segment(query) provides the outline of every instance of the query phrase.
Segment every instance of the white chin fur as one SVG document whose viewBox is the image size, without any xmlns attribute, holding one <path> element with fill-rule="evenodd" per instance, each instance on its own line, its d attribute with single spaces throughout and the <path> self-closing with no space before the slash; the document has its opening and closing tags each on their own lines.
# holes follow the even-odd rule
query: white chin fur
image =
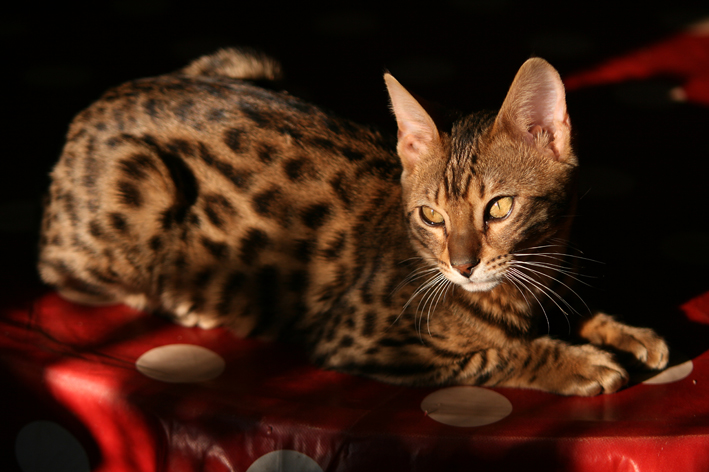
<svg viewBox="0 0 709 472">
<path fill-rule="evenodd" d="M 475 282 L 469 281 L 459 285 L 465 290 L 471 292 L 483 292 L 491 290 L 497 286 L 501 282 L 497 281 Z"/>
</svg>

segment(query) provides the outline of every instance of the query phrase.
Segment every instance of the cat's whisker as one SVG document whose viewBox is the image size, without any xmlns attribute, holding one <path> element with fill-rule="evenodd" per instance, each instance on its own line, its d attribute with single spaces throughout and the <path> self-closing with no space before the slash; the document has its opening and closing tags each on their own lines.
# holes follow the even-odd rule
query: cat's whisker
<svg viewBox="0 0 709 472">
<path fill-rule="evenodd" d="M 567 276 L 572 279 L 582 284 L 590 287 L 590 284 L 580 279 L 583 275 L 571 270 L 568 267 L 550 263 L 542 262 L 513 260 L 508 262 L 513 265 L 521 265 L 526 266 L 537 267 L 543 269 L 549 269 Z"/>
<path fill-rule="evenodd" d="M 438 270 L 432 268 L 431 270 L 423 271 L 409 275 L 400 283 L 392 293 L 393 294 L 395 293 L 405 286 L 414 282 L 415 281 L 425 277 Z"/>
<path fill-rule="evenodd" d="M 437 259 L 431 257 L 425 258 L 421 256 L 414 256 L 400 261 L 399 260 L 398 264 L 401 265 L 405 264 L 411 261 L 418 260 L 422 262 L 427 262 L 427 261 L 435 263 Z"/>
<path fill-rule="evenodd" d="M 550 321 L 543 304 L 536 295 L 533 290 L 530 289 L 519 276 L 515 269 L 510 269 L 505 273 L 505 277 L 513 283 L 520 291 L 527 302 L 527 305 L 531 307 L 526 297 L 521 290 L 517 284 L 521 285 L 524 288 L 532 295 L 537 302 L 544 316 L 547 323 L 548 331 L 550 333 Z M 517 283 L 514 283 L 516 279 Z"/>
<path fill-rule="evenodd" d="M 558 283 L 563 286 L 576 296 L 585 306 L 589 313 L 591 313 L 591 310 L 581 296 L 567 284 L 555 277 L 538 270 L 534 269 L 529 266 L 534 266 L 537 264 L 533 263 L 525 264 L 524 262 L 518 261 L 511 261 L 511 265 L 517 265 L 521 269 L 525 269 L 544 277 L 552 280 Z M 578 312 L 570 306 L 570 305 L 563 297 L 559 297 L 566 305 L 578 314 Z M 570 275 L 568 276 L 586 285 L 589 285 L 584 282 Z"/>
<path fill-rule="evenodd" d="M 448 294 L 454 286 L 454 285 L 456 285 L 448 280 L 446 280 L 446 287 L 443 293 L 442 300 L 439 300 L 445 302 L 446 298 Z M 435 309 L 434 307 L 434 311 L 435 313 Z"/>
<path fill-rule="evenodd" d="M 435 272 L 439 272 L 438 267 L 429 267 L 427 268 L 422 268 L 418 269 L 410 274 L 406 279 L 409 283 L 424 277 L 429 274 Z"/>
<path fill-rule="evenodd" d="M 438 276 L 431 280 L 421 288 L 420 292 L 427 291 L 426 295 L 422 296 L 416 311 L 417 319 L 418 320 L 417 329 L 421 337 L 421 328 L 423 320 L 423 315 L 428 305 L 427 318 L 428 335 L 432 336 L 430 329 L 430 317 L 432 312 L 435 312 L 435 308 L 441 300 L 441 294 L 448 291 L 447 290 L 452 284 L 441 272 Z M 418 315 L 420 312 L 420 318 Z"/>
<path fill-rule="evenodd" d="M 417 322 L 418 320 L 417 329 L 421 337 L 421 327 L 423 320 L 423 315 L 428 304 L 430 311 L 431 302 L 441 285 L 444 285 L 447 280 L 443 274 L 439 273 L 433 280 L 426 285 L 426 294 L 422 296 L 417 307 L 416 312 Z M 420 318 L 418 315 L 420 312 Z"/>
<path fill-rule="evenodd" d="M 560 248 L 563 250 L 567 249 L 566 248 L 566 244 L 544 244 L 546 245 L 542 245 L 534 246 L 522 249 L 520 250 L 528 251 L 532 251 L 540 249 L 554 248 L 556 247 Z"/>
<path fill-rule="evenodd" d="M 435 279 L 426 285 L 425 293 L 421 297 L 416 308 L 415 313 L 416 326 L 417 332 L 422 343 L 423 343 L 421 332 L 421 328 L 423 320 L 423 311 L 421 308 L 423 303 L 424 309 L 427 301 L 430 297 L 433 289 L 440 281 L 440 276 L 436 276 Z"/>
<path fill-rule="evenodd" d="M 431 314 L 436 312 L 437 307 L 441 300 L 441 299 L 445 300 L 445 297 L 451 282 L 444 278 L 442 285 L 441 283 L 437 292 L 435 303 L 432 307 L 430 305 L 427 317 L 427 327 L 429 335 L 432 337 L 433 335 L 430 329 L 430 324 Z"/>
<path fill-rule="evenodd" d="M 570 315 L 556 300 L 560 302 L 571 312 L 572 312 L 580 317 L 580 313 L 571 305 L 557 292 L 540 281 L 535 279 L 529 274 L 524 274 L 531 279 L 530 283 L 531 283 L 536 287 L 550 299 L 562 312 L 568 318 Z"/>
<path fill-rule="evenodd" d="M 513 260 L 512 263 L 518 264 L 527 265 L 549 269 L 562 273 L 566 275 L 577 275 L 577 272 L 572 269 L 571 267 L 554 262 L 538 261 L 529 261 Z"/>
<path fill-rule="evenodd" d="M 440 270 L 436 267 L 422 267 L 415 270 L 401 281 L 397 286 L 391 293 L 390 295 L 395 294 L 405 286 L 431 273 Z"/>
<path fill-rule="evenodd" d="M 399 261 L 398 264 L 401 265 L 409 262 L 415 260 L 423 260 L 423 257 L 419 256 L 412 256 L 412 257 L 402 260 Z"/>
<path fill-rule="evenodd" d="M 572 254 L 568 254 L 551 252 L 514 252 L 513 255 L 516 256 L 536 256 L 552 258 L 559 260 L 565 260 L 566 258 L 570 258 L 587 261 L 600 264 L 604 264 L 604 262 L 582 256 Z"/>
<path fill-rule="evenodd" d="M 528 283 L 537 289 L 542 294 L 552 301 L 563 314 L 569 328 L 569 333 L 571 329 L 569 319 L 569 315 L 553 298 L 545 289 L 545 287 L 537 281 L 523 273 L 514 269 L 509 269 L 514 272 L 517 279 L 522 285 L 525 288 L 532 294 L 537 301 L 546 319 L 548 330 L 550 333 L 550 322 L 549 317 L 545 309 L 543 304 L 536 295 L 533 290 L 528 287 L 524 282 Z M 554 294 L 558 296 L 555 292 Z"/>
<path fill-rule="evenodd" d="M 445 299 L 445 295 L 450 287 L 451 283 L 448 279 L 444 277 L 441 282 L 436 289 L 435 304 L 433 303 L 429 304 L 429 307 L 427 317 L 427 328 L 429 336 L 433 336 L 430 329 L 430 322 L 431 312 L 435 313 L 435 311 L 442 297 Z"/>
<path fill-rule="evenodd" d="M 521 256 L 540 256 L 551 260 L 544 260 L 540 261 L 532 260 L 523 260 L 512 258 L 508 259 L 511 261 L 528 263 L 539 264 L 545 264 L 553 268 L 560 270 L 565 270 L 571 273 L 576 273 L 573 267 L 567 264 L 564 257 L 559 257 L 553 254 L 519 254 L 515 253 L 514 256 L 520 255 Z"/>
<path fill-rule="evenodd" d="M 558 243 L 558 244 L 562 245 L 568 249 L 570 249 L 576 252 L 583 254 L 583 251 L 570 241 L 568 240 L 557 238 L 550 238 L 549 241 Z"/>
<path fill-rule="evenodd" d="M 510 268 L 509 271 L 514 271 L 518 276 L 520 278 L 528 282 L 547 297 L 566 317 L 570 317 L 569 313 L 555 300 L 557 299 L 561 302 L 566 305 L 568 309 L 578 314 L 575 309 L 564 300 L 557 292 L 543 284 L 543 283 L 535 279 L 530 275 L 525 273 L 518 269 L 514 268 Z"/>
<path fill-rule="evenodd" d="M 527 251 L 531 252 L 543 249 L 559 248 L 561 251 L 547 254 L 558 254 L 564 256 L 574 257 L 574 254 L 568 254 L 568 251 L 571 250 L 575 252 L 580 254 L 584 254 L 584 252 L 576 247 L 568 241 L 556 238 L 552 238 L 550 241 L 559 243 L 557 244 L 547 244 L 535 246 L 530 247 L 521 249 L 518 251 Z M 596 262 L 601 262 L 599 261 L 593 261 Z"/>
<path fill-rule="evenodd" d="M 426 310 L 426 306 L 432 298 L 441 282 L 441 278 L 436 276 L 436 283 L 430 286 L 428 290 L 426 290 L 426 294 L 422 296 L 416 309 L 417 330 L 419 334 L 419 339 L 421 336 L 421 327 L 423 324 L 423 315 Z M 423 338 L 421 341 L 423 342 Z"/>
<path fill-rule="evenodd" d="M 446 278 L 442 273 L 438 272 L 439 273 L 432 276 L 425 282 L 415 290 L 404 305 L 401 311 L 392 324 L 396 323 L 417 296 L 429 290 L 433 286 L 440 282 L 441 278 Z M 416 314 L 420 310 L 417 306 Z M 419 300 L 419 307 L 421 303 Z"/>
<path fill-rule="evenodd" d="M 517 252 L 512 254 L 515 256 L 528 256 L 543 257 L 547 259 L 550 259 L 563 262 L 566 262 L 566 258 L 565 255 L 557 253 L 523 253 Z"/>
<path fill-rule="evenodd" d="M 524 293 L 521 289 L 517 281 L 515 281 L 515 278 L 509 274 L 506 273 L 502 276 L 506 279 L 518 290 L 524 299 L 528 308 L 531 310 L 531 306 L 529 302 L 529 301 Z"/>
</svg>

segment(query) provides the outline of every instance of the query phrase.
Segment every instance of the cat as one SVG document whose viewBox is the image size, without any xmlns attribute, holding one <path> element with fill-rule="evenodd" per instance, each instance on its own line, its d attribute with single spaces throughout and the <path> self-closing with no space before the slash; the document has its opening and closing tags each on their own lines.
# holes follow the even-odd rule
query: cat
<svg viewBox="0 0 709 472">
<path fill-rule="evenodd" d="M 170 315 L 181 325 L 208 328 L 224 325 L 238 334 L 301 342 L 317 365 L 394 384 L 435 386 L 454 384 L 530 388 L 565 395 L 593 395 L 617 391 L 628 381 L 628 373 L 603 346 L 628 353 L 649 369 L 664 369 L 670 355 L 665 341 L 650 329 L 628 326 L 601 312 L 589 318 L 578 332 L 591 343 L 571 344 L 535 331 L 545 300 L 565 286 L 566 247 L 574 206 L 578 161 L 572 149 L 564 87 L 557 71 L 541 58 L 531 58 L 521 66 L 498 112 L 462 115 L 444 126 L 388 72 L 384 77 L 398 129 L 397 140 L 335 116 L 284 92 L 258 87 L 248 80 L 272 81 L 281 75 L 277 62 L 250 51 L 227 49 L 199 59 L 176 73 L 130 82 L 111 90 L 72 121 L 62 155 L 54 170 L 42 224 L 39 264 L 40 277 L 71 301 L 90 304 L 118 303 Z"/>
</svg>

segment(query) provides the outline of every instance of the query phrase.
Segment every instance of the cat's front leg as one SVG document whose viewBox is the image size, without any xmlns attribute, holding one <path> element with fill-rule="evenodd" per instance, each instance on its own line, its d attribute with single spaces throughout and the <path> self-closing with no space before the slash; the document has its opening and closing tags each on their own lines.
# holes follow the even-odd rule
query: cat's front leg
<svg viewBox="0 0 709 472">
<path fill-rule="evenodd" d="M 603 313 L 599 313 L 585 322 L 580 331 L 581 337 L 596 345 L 610 347 L 628 353 L 649 369 L 664 369 L 669 361 L 669 350 L 665 341 L 652 330 L 648 328 L 640 328 L 626 325 Z"/>
<path fill-rule="evenodd" d="M 540 337 L 501 356 L 507 358 L 509 364 L 506 369 L 501 369 L 498 375 L 492 374 L 489 379 L 481 383 L 485 385 L 507 387 L 530 388 L 565 395 L 591 396 L 603 393 L 613 393 L 626 384 L 629 378 L 627 372 L 618 364 L 610 353 L 590 345 L 571 345 L 546 337 Z"/>
</svg>

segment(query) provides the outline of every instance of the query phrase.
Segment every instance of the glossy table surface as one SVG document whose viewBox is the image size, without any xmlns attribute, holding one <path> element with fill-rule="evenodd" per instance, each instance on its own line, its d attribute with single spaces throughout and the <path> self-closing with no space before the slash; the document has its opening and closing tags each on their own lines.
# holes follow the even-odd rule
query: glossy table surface
<svg viewBox="0 0 709 472">
<path fill-rule="evenodd" d="M 316 368 L 295 348 L 252 340 L 239 339 L 227 331 L 184 328 L 121 305 L 95 308 L 77 306 L 51 292 L 3 313 L 0 323 L 0 356 L 4 369 L 28 391 L 71 415 L 68 422 L 27 422 L 24 440 L 16 439 L 34 458 L 41 453 L 42 442 L 25 439 L 49 434 L 44 429 L 62 427 L 84 450 L 92 471 L 267 470 L 274 462 L 314 470 L 438 470 L 474 462 L 479 469 L 544 463 L 545 470 L 623 470 L 618 464 L 633 464 L 638 470 L 697 471 L 709 468 L 709 351 L 685 360 L 680 351 L 673 351 L 673 367 L 653 379 L 638 379 L 618 393 L 590 398 L 563 397 L 527 390 L 454 387 L 438 389 L 397 387 Z M 685 325 L 705 329 L 709 321 L 709 293 L 684 304 L 678 314 Z"/>
</svg>

